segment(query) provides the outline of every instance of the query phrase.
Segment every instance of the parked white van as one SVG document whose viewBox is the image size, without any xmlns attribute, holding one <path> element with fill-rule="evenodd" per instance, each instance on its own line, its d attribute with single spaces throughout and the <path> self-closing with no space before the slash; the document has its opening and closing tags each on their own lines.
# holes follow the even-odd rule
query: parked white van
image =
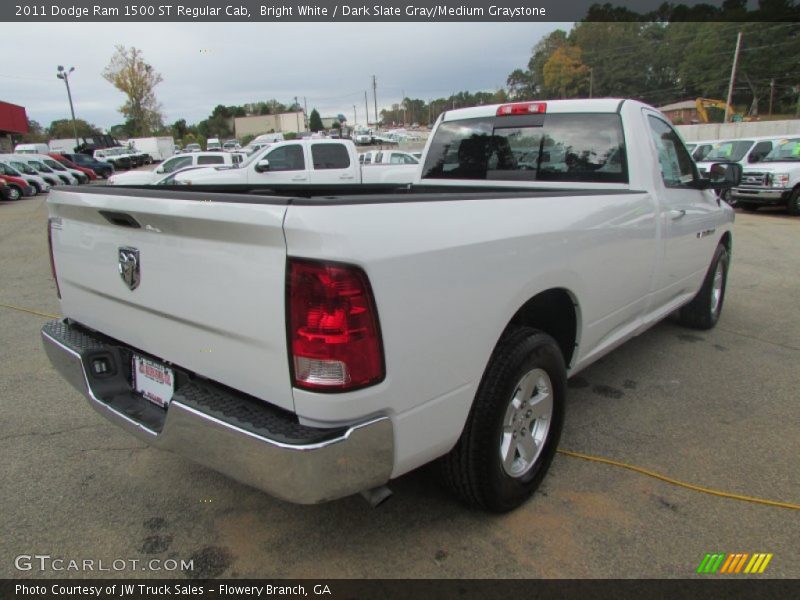
<svg viewBox="0 0 800 600">
<path fill-rule="evenodd" d="M 35 154 L 46 154 L 50 152 L 49 146 L 45 143 L 27 143 L 25 144 L 18 144 L 14 149 L 14 153 Z"/>
</svg>

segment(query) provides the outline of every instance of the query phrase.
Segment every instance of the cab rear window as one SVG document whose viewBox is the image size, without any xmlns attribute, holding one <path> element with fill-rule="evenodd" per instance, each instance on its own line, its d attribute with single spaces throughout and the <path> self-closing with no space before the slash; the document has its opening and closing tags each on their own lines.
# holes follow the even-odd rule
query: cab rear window
<svg viewBox="0 0 800 600">
<path fill-rule="evenodd" d="M 493 180 L 628 183 L 627 161 L 620 115 L 614 114 L 550 114 L 526 116 L 468 119 L 441 123 L 431 144 L 423 170 L 423 177 L 431 179 L 468 179 Z"/>
</svg>

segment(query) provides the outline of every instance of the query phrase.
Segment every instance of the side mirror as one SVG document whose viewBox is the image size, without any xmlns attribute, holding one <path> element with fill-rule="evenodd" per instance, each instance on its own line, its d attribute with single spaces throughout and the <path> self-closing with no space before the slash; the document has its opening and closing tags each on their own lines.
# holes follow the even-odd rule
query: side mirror
<svg viewBox="0 0 800 600">
<path fill-rule="evenodd" d="M 161 166 L 159 166 L 155 171 L 156 173 L 161 174 L 165 172 L 164 169 L 163 165 Z"/>
<path fill-rule="evenodd" d="M 256 163 L 255 168 L 256 172 L 262 173 L 270 169 L 270 164 L 268 159 L 261 159 Z"/>
<path fill-rule="evenodd" d="M 719 162 L 711 164 L 708 169 L 706 178 L 701 178 L 698 182 L 698 189 L 711 189 L 720 190 L 729 189 L 738 186 L 741 180 L 742 174 L 742 167 L 739 163 L 733 162 Z"/>
</svg>

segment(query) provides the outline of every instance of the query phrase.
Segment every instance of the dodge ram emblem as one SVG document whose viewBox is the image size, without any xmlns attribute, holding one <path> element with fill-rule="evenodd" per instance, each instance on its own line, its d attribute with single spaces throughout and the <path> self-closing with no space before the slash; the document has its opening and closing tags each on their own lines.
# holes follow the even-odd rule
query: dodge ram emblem
<svg viewBox="0 0 800 600">
<path fill-rule="evenodd" d="M 122 279 L 131 291 L 137 288 L 141 280 L 140 269 L 139 250 L 131 247 L 118 247 L 119 268 L 119 272 Z"/>
</svg>

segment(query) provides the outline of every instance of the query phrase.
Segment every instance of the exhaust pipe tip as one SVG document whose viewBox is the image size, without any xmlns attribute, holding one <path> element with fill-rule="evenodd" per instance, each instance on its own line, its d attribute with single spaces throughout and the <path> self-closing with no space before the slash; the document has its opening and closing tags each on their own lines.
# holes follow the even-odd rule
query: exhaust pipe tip
<svg viewBox="0 0 800 600">
<path fill-rule="evenodd" d="M 381 505 L 391 497 L 393 493 L 385 484 L 371 489 L 365 490 L 360 492 L 360 495 L 370 504 L 372 508 L 376 508 Z"/>
</svg>

